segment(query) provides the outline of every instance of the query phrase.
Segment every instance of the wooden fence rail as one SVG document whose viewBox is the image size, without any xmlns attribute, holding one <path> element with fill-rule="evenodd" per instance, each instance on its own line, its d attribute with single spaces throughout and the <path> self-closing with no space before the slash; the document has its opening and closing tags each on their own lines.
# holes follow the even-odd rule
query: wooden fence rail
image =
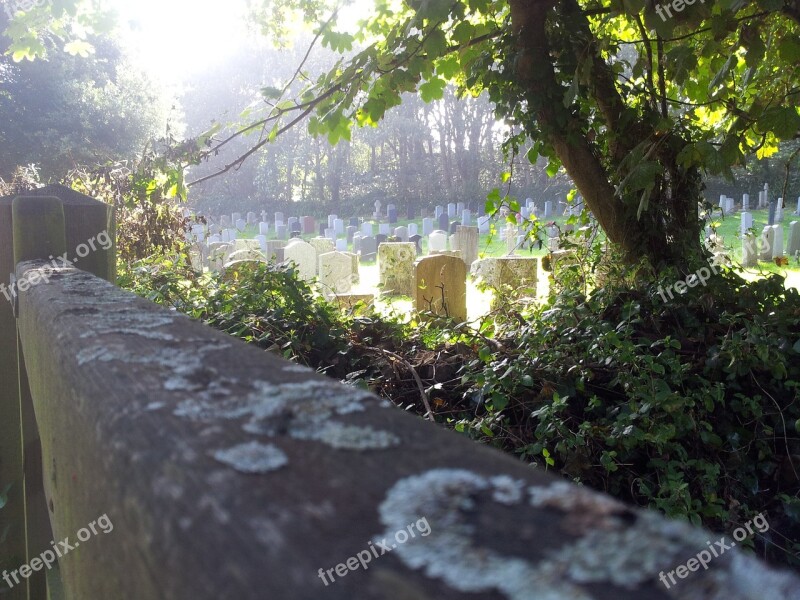
<svg viewBox="0 0 800 600">
<path fill-rule="evenodd" d="M 21 367 L 13 384 L 22 392 L 0 396 L 4 418 L 16 416 L 17 440 L 25 450 L 26 497 L 11 497 L 28 507 L 23 545 L 27 562 L 51 548 L 62 550 L 57 569 L 34 572 L 27 597 L 85 600 L 236 599 L 446 600 L 450 599 L 589 600 L 800 598 L 800 580 L 732 549 L 694 570 L 691 561 L 719 536 L 662 518 L 546 474 L 408 414 L 363 391 L 334 382 L 140 298 L 83 269 L 44 262 L 54 252 L 70 252 L 101 230 L 61 236 L 72 206 L 51 199 L 24 198 L 13 203 L 14 271 L 20 289 L 13 329 L 1 311 L 4 339 L 18 332 Z M 6 363 L 17 355 L 16 342 L 0 346 L 4 390 L 14 372 Z M 24 462 L 15 458 L 0 474 L 13 475 L 19 488 Z M 8 248 L 6 214 L 0 211 L 0 248 Z M 51 235 L 36 238 L 43 222 Z"/>
</svg>

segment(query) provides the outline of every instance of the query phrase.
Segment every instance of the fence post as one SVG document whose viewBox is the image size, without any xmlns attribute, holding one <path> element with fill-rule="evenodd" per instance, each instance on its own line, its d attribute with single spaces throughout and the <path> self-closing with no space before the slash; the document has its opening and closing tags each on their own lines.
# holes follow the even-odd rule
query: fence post
<svg viewBox="0 0 800 600">
<path fill-rule="evenodd" d="M 26 372 L 16 333 L 16 322 L 11 301 L 10 280 L 19 260 L 66 256 L 81 269 L 112 282 L 116 280 L 115 217 L 112 207 L 61 185 L 53 185 L 24 193 L 14 214 L 13 197 L 0 198 L 0 321 L 0 495 L 10 483 L 7 501 L 0 511 L 0 576 L 5 569 L 11 571 L 26 563 L 29 557 L 38 554 L 33 550 L 52 539 L 45 495 L 41 481 L 41 462 L 34 415 L 31 408 Z M 29 597 L 25 585 L 19 584 L 8 591 L 6 582 L 0 579 L 3 600 L 23 600 Z M 59 598 L 60 576 L 55 568 L 47 572 L 47 598 Z M 43 583 L 34 580 L 30 598 L 39 599 Z M 39 213 L 35 206 L 53 206 L 59 205 L 57 216 L 54 212 Z"/>
<path fill-rule="evenodd" d="M 53 538 L 44 486 L 41 443 L 32 402 L 21 342 L 18 337 L 18 367 L 19 397 L 23 467 L 23 484 L 25 519 L 26 565 L 31 565 L 31 561 L 46 550 L 50 550 L 50 543 Z M 12 204 L 14 264 L 30 260 L 50 260 L 67 252 L 64 210 L 61 200 L 54 197 L 16 197 Z M 46 570 L 36 570 L 27 579 L 28 599 L 35 600 L 48 598 L 48 579 Z M 16 282 L 19 290 L 24 291 L 27 286 L 35 283 L 22 280 Z"/>
</svg>

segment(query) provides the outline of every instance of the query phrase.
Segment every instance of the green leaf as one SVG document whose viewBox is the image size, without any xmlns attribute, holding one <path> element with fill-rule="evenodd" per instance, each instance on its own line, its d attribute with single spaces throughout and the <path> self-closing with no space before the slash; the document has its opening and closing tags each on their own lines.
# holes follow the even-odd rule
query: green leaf
<svg viewBox="0 0 800 600">
<path fill-rule="evenodd" d="M 86 58 L 95 51 L 93 45 L 83 40 L 75 40 L 65 44 L 64 51 L 74 56 L 81 56 L 82 58 Z"/>
<path fill-rule="evenodd" d="M 791 107 L 774 107 L 765 112 L 758 122 L 758 126 L 761 131 L 766 132 L 771 131 L 776 137 L 786 140 L 793 138 L 800 128 L 800 115 L 797 108 Z"/>
<path fill-rule="evenodd" d="M 424 102 L 429 103 L 435 100 L 439 100 L 444 97 L 444 93 L 447 83 L 443 78 L 435 77 L 420 85 L 419 88 L 420 96 Z"/>
</svg>

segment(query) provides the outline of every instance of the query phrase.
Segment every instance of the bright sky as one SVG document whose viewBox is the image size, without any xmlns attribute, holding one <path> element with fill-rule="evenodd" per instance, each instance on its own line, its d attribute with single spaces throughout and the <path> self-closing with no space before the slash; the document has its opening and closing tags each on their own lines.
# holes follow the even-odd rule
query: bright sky
<svg viewBox="0 0 800 600">
<path fill-rule="evenodd" d="M 136 0 L 112 0 L 120 16 L 120 23 L 128 38 L 133 56 L 148 72 L 168 83 L 178 83 L 187 75 L 224 61 L 248 34 L 245 19 L 245 0 Z"/>
</svg>

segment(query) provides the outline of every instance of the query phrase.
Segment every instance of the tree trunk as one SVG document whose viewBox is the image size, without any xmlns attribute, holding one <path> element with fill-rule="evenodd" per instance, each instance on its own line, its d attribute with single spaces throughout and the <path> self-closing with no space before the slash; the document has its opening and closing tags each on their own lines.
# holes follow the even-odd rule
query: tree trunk
<svg viewBox="0 0 800 600">
<path fill-rule="evenodd" d="M 586 17 L 574 0 L 510 0 L 513 33 L 519 53 L 516 63 L 515 83 L 519 101 L 527 103 L 530 118 L 529 131 L 539 130 L 552 148 L 608 237 L 621 250 L 624 262 L 631 263 L 647 256 L 655 267 L 670 265 L 688 268 L 703 259 L 697 208 L 702 189 L 702 181 L 695 169 L 685 170 L 677 164 L 677 156 L 687 142 L 676 135 L 662 133 L 657 129 L 658 115 L 645 109 L 634 119 L 627 118 L 631 112 L 619 94 L 615 84 L 615 77 L 597 49 Z M 587 61 L 588 81 L 582 83 L 609 133 L 610 142 L 605 153 L 594 143 L 594 133 L 585 118 L 563 102 L 568 89 L 558 80 L 557 73 L 569 72 L 560 61 L 557 66 L 555 60 L 567 62 L 572 67 L 576 61 Z M 660 163 L 663 173 L 657 178 L 647 207 L 639 213 L 642 193 L 617 192 L 616 188 L 634 165 L 626 165 L 622 162 L 638 144 L 644 140 L 652 141 L 655 150 L 649 160 Z"/>
</svg>

